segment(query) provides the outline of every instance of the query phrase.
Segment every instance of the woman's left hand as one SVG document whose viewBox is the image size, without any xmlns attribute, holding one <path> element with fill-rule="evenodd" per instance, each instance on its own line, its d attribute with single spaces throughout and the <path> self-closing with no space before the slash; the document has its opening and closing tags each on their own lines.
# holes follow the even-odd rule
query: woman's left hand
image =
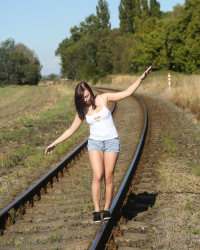
<svg viewBox="0 0 200 250">
<path fill-rule="evenodd" d="M 152 67 L 151 65 L 146 71 L 144 71 L 143 75 L 142 73 L 141 79 L 144 80 L 148 75 L 151 71 Z"/>
</svg>

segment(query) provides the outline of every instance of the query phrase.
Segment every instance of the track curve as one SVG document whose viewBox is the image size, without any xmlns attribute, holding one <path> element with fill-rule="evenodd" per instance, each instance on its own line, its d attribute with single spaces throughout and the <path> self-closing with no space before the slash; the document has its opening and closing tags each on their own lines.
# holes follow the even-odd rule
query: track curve
<svg viewBox="0 0 200 250">
<path fill-rule="evenodd" d="M 57 172 L 53 174 L 49 173 L 46 175 L 50 176 L 51 182 L 44 179 L 40 183 L 35 196 L 34 192 L 27 192 L 32 199 L 30 202 L 18 201 L 14 207 L 16 211 L 19 204 L 24 202 L 24 207 L 26 214 L 20 217 L 16 223 L 7 221 L 6 226 L 3 220 L 0 221 L 8 228 L 1 238 L 2 244 L 8 245 L 0 247 L 0 249 L 26 249 L 28 244 L 29 249 L 41 249 L 87 249 L 93 240 L 94 235 L 99 229 L 99 225 L 92 225 L 92 220 L 91 215 L 93 208 L 90 192 L 88 190 L 91 185 L 92 175 L 86 147 L 87 140 L 80 145 L 77 153 L 73 152 L 68 156 L 59 164 L 55 168 Z M 129 156 L 134 155 L 138 144 L 143 144 L 141 139 L 137 136 L 142 133 L 141 125 L 144 121 L 144 117 L 141 106 L 135 98 L 131 97 L 124 102 L 122 100 L 117 106 L 117 110 L 114 116 L 116 126 L 119 133 L 122 145 L 121 157 L 118 161 L 115 174 L 115 195 L 117 195 L 117 191 L 121 182 L 123 182 L 123 178 L 132 160 Z M 130 134 L 126 132 L 131 131 L 134 135 L 132 140 Z M 138 124 L 134 124 L 135 120 L 139 120 Z M 10 205 L 7 211 L 13 207 Z M 67 159 L 69 162 L 63 161 Z M 62 217 L 62 221 L 58 220 Z M 131 101 L 133 106 L 130 106 Z M 99 89 L 98 91 L 104 91 Z M 110 208 L 114 211 L 114 208 Z"/>
</svg>

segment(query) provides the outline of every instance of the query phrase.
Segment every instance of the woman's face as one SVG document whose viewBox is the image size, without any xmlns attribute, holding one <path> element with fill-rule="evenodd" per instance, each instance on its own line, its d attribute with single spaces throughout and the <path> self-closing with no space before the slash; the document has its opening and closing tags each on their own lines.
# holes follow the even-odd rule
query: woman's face
<svg viewBox="0 0 200 250">
<path fill-rule="evenodd" d="M 91 97 L 90 93 L 86 88 L 84 91 L 84 103 L 89 104 L 91 103 L 90 97 Z"/>
</svg>

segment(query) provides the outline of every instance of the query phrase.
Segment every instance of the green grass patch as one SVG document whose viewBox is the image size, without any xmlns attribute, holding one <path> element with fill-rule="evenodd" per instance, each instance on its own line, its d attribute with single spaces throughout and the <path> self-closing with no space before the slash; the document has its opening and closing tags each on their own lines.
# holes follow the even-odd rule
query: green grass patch
<svg viewBox="0 0 200 250">
<path fill-rule="evenodd" d="M 194 168 L 193 166 L 193 172 L 198 176 L 200 176 L 200 167 L 199 166 L 195 166 Z"/>
<path fill-rule="evenodd" d="M 185 228 L 181 230 L 183 231 L 195 234 L 200 234 L 200 229 L 189 228 Z"/>
<path fill-rule="evenodd" d="M 177 147 L 176 143 L 172 141 L 169 137 L 163 137 L 163 146 L 166 151 L 170 153 L 175 153 L 177 151 Z"/>
<path fill-rule="evenodd" d="M 4 149 L 0 153 L 3 157 L 0 163 L 3 171 L 12 167 L 18 164 L 23 165 L 29 170 L 37 169 L 41 165 L 45 166 L 54 162 L 57 157 L 65 153 L 74 143 L 78 139 L 83 136 L 88 129 L 88 127 L 84 122 L 79 129 L 71 138 L 57 146 L 52 155 L 47 157 L 44 155 L 45 147 L 60 136 L 72 123 L 76 113 L 75 107 L 73 101 L 73 94 L 67 94 L 61 98 L 61 96 L 57 89 L 55 88 L 57 96 L 57 103 L 47 110 L 37 112 L 13 121 L 5 128 L 2 128 L 0 134 L 0 148 Z M 10 89 L 0 90 L 0 95 L 11 93 L 15 90 L 18 94 L 23 88 Z M 32 88 L 25 90 L 30 92 Z"/>
</svg>

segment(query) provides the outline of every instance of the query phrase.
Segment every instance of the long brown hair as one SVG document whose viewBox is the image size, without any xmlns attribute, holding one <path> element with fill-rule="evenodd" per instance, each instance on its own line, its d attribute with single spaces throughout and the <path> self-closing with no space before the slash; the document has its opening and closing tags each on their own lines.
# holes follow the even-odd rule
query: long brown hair
<svg viewBox="0 0 200 250">
<path fill-rule="evenodd" d="M 81 120 L 84 120 L 85 116 L 84 110 L 84 90 L 86 89 L 90 92 L 91 104 L 93 109 L 96 109 L 95 100 L 95 96 L 92 90 L 89 85 L 85 82 L 81 82 L 76 86 L 75 93 L 75 104 L 78 115 Z"/>
</svg>

